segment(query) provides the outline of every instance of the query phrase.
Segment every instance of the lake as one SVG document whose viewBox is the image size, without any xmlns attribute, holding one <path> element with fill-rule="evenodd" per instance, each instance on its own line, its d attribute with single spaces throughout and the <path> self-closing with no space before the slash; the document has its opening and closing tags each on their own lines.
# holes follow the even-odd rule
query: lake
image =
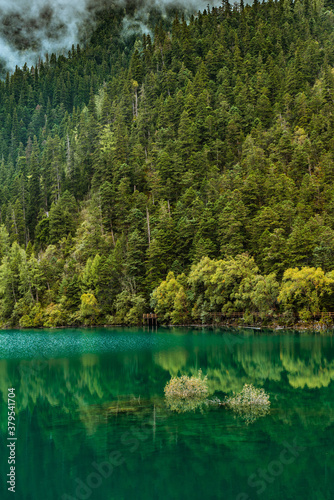
<svg viewBox="0 0 334 500">
<path fill-rule="evenodd" d="M 329 334 L 245 330 L 161 328 L 154 332 L 143 329 L 85 329 L 4 331 L 0 333 L 0 381 L 1 397 L 0 442 L 1 499 L 16 497 L 20 500 L 133 500 L 203 500 L 279 500 L 332 500 L 334 496 L 334 336 Z M 199 369 L 208 377 L 209 393 L 221 399 L 241 390 L 246 382 L 262 388 L 270 394 L 271 412 L 250 424 L 223 406 L 209 406 L 197 412 L 175 413 L 166 408 L 163 389 L 172 376 L 196 374 Z M 16 420 L 15 495 L 8 491 L 4 479 L 9 472 L 8 456 L 7 401 L 8 388 L 15 388 Z"/>
</svg>

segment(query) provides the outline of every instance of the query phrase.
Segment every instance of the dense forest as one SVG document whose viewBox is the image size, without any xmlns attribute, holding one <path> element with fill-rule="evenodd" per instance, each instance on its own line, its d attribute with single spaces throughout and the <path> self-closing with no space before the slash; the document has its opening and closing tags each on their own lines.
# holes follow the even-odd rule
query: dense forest
<svg viewBox="0 0 334 500">
<path fill-rule="evenodd" d="M 0 319 L 2 326 L 44 326 L 110 324 L 137 324 L 145 311 L 156 310 L 161 321 L 176 323 L 205 322 L 211 313 L 244 311 L 265 316 L 283 314 L 284 321 L 291 322 L 297 313 L 305 321 L 321 311 L 334 311 L 334 12 L 320 0 L 285 1 L 233 5 L 224 0 L 222 5 L 188 16 L 172 7 L 163 15 L 154 8 L 146 13 L 146 34 L 125 33 L 123 19 L 134 11 L 114 8 L 100 13 L 96 29 L 87 44 L 71 48 L 67 56 L 51 54 L 35 66 L 18 68 L 0 82 Z"/>
</svg>

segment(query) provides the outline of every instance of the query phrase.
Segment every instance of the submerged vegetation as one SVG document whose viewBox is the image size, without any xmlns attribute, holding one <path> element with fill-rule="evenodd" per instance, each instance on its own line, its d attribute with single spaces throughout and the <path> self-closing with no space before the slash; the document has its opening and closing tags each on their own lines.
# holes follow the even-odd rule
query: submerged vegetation
<svg viewBox="0 0 334 500">
<path fill-rule="evenodd" d="M 178 377 L 173 377 L 166 385 L 164 390 L 166 404 L 169 409 L 180 413 L 190 411 L 200 410 L 209 405 L 224 405 L 231 410 L 238 416 L 245 420 L 247 424 L 253 423 L 259 418 L 269 414 L 270 408 L 270 404 L 269 395 L 265 392 L 263 388 L 256 388 L 251 384 L 245 384 L 241 392 L 237 394 L 234 393 L 233 397 L 226 398 L 223 402 L 217 397 L 209 399 L 208 376 L 203 377 L 200 369 L 197 376 L 192 376 L 182 375 Z"/>
<path fill-rule="evenodd" d="M 202 409 L 207 403 L 207 398 L 209 394 L 207 382 L 207 376 L 203 377 L 200 369 L 197 376 L 191 376 L 183 375 L 179 377 L 173 377 L 166 385 L 164 389 L 167 407 L 173 411 L 179 412 L 194 411 L 197 409 Z"/>
<path fill-rule="evenodd" d="M 234 413 L 242 418 L 247 424 L 256 422 L 255 421 L 259 418 L 268 414 L 270 410 L 270 404 L 269 395 L 265 392 L 263 388 L 256 388 L 251 384 L 245 384 L 241 392 L 230 398 L 226 399 L 225 403 Z"/>
<path fill-rule="evenodd" d="M 334 123 L 332 110 L 334 94 L 334 16 L 331 2 L 299 0 L 292 2 L 254 2 L 252 6 L 223 4 L 188 17 L 169 8 L 164 16 L 154 7 L 145 16 L 148 35 L 125 34 L 121 20 L 135 7 L 114 8 L 100 14 L 95 33 L 84 47 L 72 47 L 67 57 L 52 54 L 35 66 L 19 68 L 0 83 L 0 319 L 1 326 L 52 327 L 66 325 L 135 324 L 141 322 L 143 313 L 153 308 L 163 323 L 206 322 L 211 315 L 241 313 L 252 322 L 254 318 L 276 318 L 282 324 L 292 324 L 299 318 L 306 322 L 326 311 L 334 311 Z"/>
</svg>

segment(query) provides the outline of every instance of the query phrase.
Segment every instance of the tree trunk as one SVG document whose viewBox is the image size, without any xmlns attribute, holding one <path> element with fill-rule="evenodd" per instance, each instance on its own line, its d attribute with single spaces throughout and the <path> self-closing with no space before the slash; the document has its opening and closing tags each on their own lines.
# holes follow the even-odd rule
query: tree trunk
<svg viewBox="0 0 334 500">
<path fill-rule="evenodd" d="M 148 240 L 148 246 L 150 247 L 151 240 L 150 227 L 149 214 L 148 207 L 146 207 L 147 223 Z"/>
</svg>

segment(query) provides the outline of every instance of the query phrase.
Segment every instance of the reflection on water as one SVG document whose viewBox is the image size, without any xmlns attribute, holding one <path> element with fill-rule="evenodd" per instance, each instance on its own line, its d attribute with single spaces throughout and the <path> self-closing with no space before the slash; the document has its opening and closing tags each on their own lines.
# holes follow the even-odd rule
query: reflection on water
<svg viewBox="0 0 334 500">
<path fill-rule="evenodd" d="M 77 499 L 125 500 L 134 499 L 225 499 L 229 500 L 278 499 L 334 499 L 334 338 L 330 335 L 260 333 L 249 330 L 219 330 L 159 329 L 156 333 L 132 329 L 1 332 L 0 337 L 0 388 L 1 408 L 0 431 L 1 440 L 0 469 L 3 478 L 8 472 L 6 451 L 7 425 L 7 387 L 16 387 L 17 421 L 17 498 L 30 500 Z M 207 377 L 210 396 L 221 398 L 241 390 L 245 383 L 264 388 L 270 395 L 271 413 L 248 426 L 223 407 L 206 406 L 205 411 L 175 414 L 165 405 L 163 389 L 171 376 L 196 375 L 200 368 Z M 6 498 L 6 487 L 2 481 L 0 492 L 1 498 Z"/>
</svg>

